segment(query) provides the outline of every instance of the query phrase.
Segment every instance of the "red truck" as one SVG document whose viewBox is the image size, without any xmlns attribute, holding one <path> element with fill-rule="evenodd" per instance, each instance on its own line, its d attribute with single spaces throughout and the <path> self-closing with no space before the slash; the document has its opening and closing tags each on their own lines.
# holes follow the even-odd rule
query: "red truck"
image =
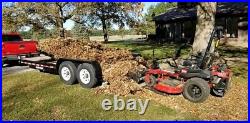
<svg viewBox="0 0 250 123">
<path fill-rule="evenodd" d="M 17 33 L 6 33 L 2 34 L 2 64 L 6 64 L 5 63 L 9 64 L 16 63 L 20 58 L 21 57 L 27 57 L 32 56 L 38 53 L 37 48 L 37 42 L 35 41 L 23 41 L 23 38 Z"/>
</svg>

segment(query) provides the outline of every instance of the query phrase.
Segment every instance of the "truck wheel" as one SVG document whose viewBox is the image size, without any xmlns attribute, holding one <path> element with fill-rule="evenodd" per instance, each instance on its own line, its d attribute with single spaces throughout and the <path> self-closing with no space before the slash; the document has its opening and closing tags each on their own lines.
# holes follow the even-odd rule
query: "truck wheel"
<svg viewBox="0 0 250 123">
<path fill-rule="evenodd" d="M 64 81 L 65 84 L 70 85 L 75 84 L 76 82 L 76 67 L 72 62 L 68 61 L 65 61 L 61 63 L 59 67 L 59 73 L 60 79 Z"/>
<path fill-rule="evenodd" d="M 82 63 L 84 64 L 80 64 L 77 69 L 77 73 L 76 71 L 77 75 L 76 74 L 77 78 L 77 79 L 81 86 L 85 88 L 90 88 L 94 87 L 97 83 L 96 72 L 94 67 L 93 66 L 93 65 L 86 63 Z"/>
<path fill-rule="evenodd" d="M 208 97 L 210 93 L 210 88 L 207 82 L 204 80 L 200 78 L 192 78 L 190 79 L 185 83 L 183 93 L 184 98 L 185 98 L 190 101 L 196 103 L 202 102 L 206 100 Z"/>
</svg>

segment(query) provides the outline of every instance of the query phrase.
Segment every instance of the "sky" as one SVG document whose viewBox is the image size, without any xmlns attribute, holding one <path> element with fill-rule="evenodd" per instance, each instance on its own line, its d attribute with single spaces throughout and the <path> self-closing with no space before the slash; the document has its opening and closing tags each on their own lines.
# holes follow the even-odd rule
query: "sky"
<svg viewBox="0 0 250 123">
<path fill-rule="evenodd" d="M 63 25 L 66 30 L 71 30 L 72 29 L 74 25 L 74 21 L 70 20 L 68 20 L 63 24 L 65 25 Z M 147 13 L 147 9 L 152 5 L 154 5 L 158 3 L 159 2 L 143 2 L 144 4 L 144 8 L 142 13 L 144 14 Z M 114 29 L 118 29 L 118 26 L 116 25 L 113 26 Z"/>
</svg>

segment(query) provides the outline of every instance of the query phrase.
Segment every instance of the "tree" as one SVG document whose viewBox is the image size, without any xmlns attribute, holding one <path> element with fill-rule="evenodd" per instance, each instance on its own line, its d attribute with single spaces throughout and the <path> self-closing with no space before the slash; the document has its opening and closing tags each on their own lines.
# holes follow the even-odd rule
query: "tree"
<svg viewBox="0 0 250 123">
<path fill-rule="evenodd" d="M 217 6 L 216 2 L 202 2 L 197 4 L 197 22 L 195 36 L 193 44 L 193 53 L 195 54 L 200 53 L 204 53 L 208 45 L 209 39 L 211 35 L 212 31 L 214 27 L 215 22 L 216 4 Z"/>
<path fill-rule="evenodd" d="M 135 30 L 137 34 L 148 35 L 148 30 L 150 30 L 150 29 L 146 23 L 144 22 L 142 23 L 141 23 L 135 26 Z M 153 29 L 154 31 L 154 26 Z M 151 29 L 152 29 L 152 28 L 151 27 Z M 152 32 L 152 31 L 151 30 L 151 32 Z"/>
<path fill-rule="evenodd" d="M 162 2 L 155 5 L 151 5 L 148 9 L 147 11 L 146 18 L 147 20 L 151 20 L 152 18 L 152 14 L 158 15 L 163 13 L 167 12 L 168 9 L 173 8 L 177 6 L 177 3 L 175 2 Z"/>
<path fill-rule="evenodd" d="M 87 27 L 84 27 L 84 25 L 77 23 L 75 23 L 75 24 L 71 31 L 72 35 L 77 38 L 81 38 L 82 40 L 82 38 L 87 39 L 89 39 L 89 33 L 90 33 Z"/>
<path fill-rule="evenodd" d="M 9 31 L 13 32 L 17 32 L 19 30 L 25 25 L 25 21 L 27 21 L 27 19 L 25 18 L 27 18 L 26 14 L 25 14 L 21 11 L 16 8 L 14 3 L 3 3 L 2 8 L 2 30 L 7 32 Z"/>
<path fill-rule="evenodd" d="M 63 25 L 68 19 L 72 19 L 77 18 L 78 14 L 78 12 L 82 13 L 86 10 L 83 9 L 90 3 L 67 2 L 16 2 L 18 3 L 13 3 L 13 6 L 9 7 L 5 7 L 3 10 L 3 17 L 7 17 L 3 19 L 3 25 L 7 28 L 12 26 L 16 26 L 17 29 L 23 26 L 30 26 L 35 31 L 43 30 L 48 27 L 52 27 L 56 28 L 60 37 L 65 37 Z"/>
<path fill-rule="evenodd" d="M 88 26 L 90 25 L 101 26 L 103 31 L 104 41 L 107 42 L 108 40 L 108 28 L 110 28 L 112 24 L 116 24 L 121 28 L 122 28 L 126 25 L 133 27 L 134 24 L 139 21 L 139 17 L 141 13 L 143 6 L 143 4 L 134 2 L 132 3 L 112 2 L 93 2 L 88 9 L 88 11 L 86 14 L 82 14 L 82 18 L 79 18 L 79 20 L 75 22 L 77 22 L 85 24 Z"/>
<path fill-rule="evenodd" d="M 145 13 L 144 20 L 144 24 L 141 24 L 141 26 L 138 30 L 146 29 L 147 30 L 143 32 L 147 34 L 152 33 L 150 34 L 154 33 L 155 33 L 155 25 L 153 21 L 152 22 L 153 16 L 154 16 L 167 12 L 168 9 L 173 8 L 177 6 L 177 3 L 175 2 L 162 2 L 155 5 L 152 5 L 148 8 L 147 13 L 146 15 Z"/>
</svg>

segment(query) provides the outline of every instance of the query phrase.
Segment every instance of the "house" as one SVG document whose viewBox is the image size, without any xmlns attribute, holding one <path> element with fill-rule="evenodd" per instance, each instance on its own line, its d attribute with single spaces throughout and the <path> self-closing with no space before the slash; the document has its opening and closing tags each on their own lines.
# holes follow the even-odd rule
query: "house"
<svg viewBox="0 0 250 123">
<path fill-rule="evenodd" d="M 172 42 L 172 41 L 177 42 L 179 41 L 184 42 L 193 42 L 195 34 L 197 19 L 197 9 L 195 3 L 178 3 L 177 7 L 175 8 L 168 9 L 167 12 L 153 17 L 153 21 L 155 22 L 156 32 L 156 37 L 157 41 Z M 239 2 L 233 3 L 227 3 L 223 2 L 225 3 L 217 3 L 216 16 L 215 14 L 216 19 L 216 23 L 215 21 L 216 26 L 222 26 L 224 30 L 223 31 L 225 37 L 232 38 L 238 38 L 240 34 L 241 35 L 247 36 L 247 32 L 248 28 L 247 24 L 248 20 L 248 3 L 241 2 L 240 4 Z"/>
</svg>

